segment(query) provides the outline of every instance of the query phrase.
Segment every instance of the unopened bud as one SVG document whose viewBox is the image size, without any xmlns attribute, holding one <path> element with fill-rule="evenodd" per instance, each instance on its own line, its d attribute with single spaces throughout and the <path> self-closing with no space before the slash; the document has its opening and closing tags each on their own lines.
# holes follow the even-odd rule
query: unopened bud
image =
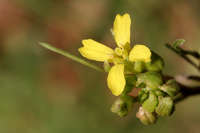
<svg viewBox="0 0 200 133">
<path fill-rule="evenodd" d="M 148 99 L 146 99 L 142 105 L 143 109 L 149 112 L 154 112 L 155 109 L 158 103 L 158 99 L 156 95 L 152 92 L 150 92 L 149 95 Z"/>
<path fill-rule="evenodd" d="M 114 103 L 111 108 L 111 112 L 115 113 L 121 117 L 123 117 L 127 115 L 131 108 L 133 104 L 133 102 L 131 98 L 132 97 L 126 97 L 122 98 L 118 98 Z"/>
<path fill-rule="evenodd" d="M 167 116 L 171 115 L 173 108 L 173 100 L 169 97 L 159 97 L 159 103 L 157 107 L 156 108 L 156 113 L 160 116 Z"/>
<path fill-rule="evenodd" d="M 138 79 L 136 83 L 137 87 L 138 86 L 143 83 L 144 84 L 145 84 L 147 88 L 154 89 L 158 89 L 159 86 L 163 83 L 162 78 L 160 74 L 156 72 L 145 72 L 147 73 L 142 73 L 137 75 Z"/>
<path fill-rule="evenodd" d="M 168 80 L 167 83 L 160 87 L 161 90 L 165 92 L 170 96 L 172 97 L 176 95 L 176 93 L 177 95 L 180 90 L 180 87 L 179 86 L 175 80 Z"/>
<path fill-rule="evenodd" d="M 140 107 L 138 113 L 137 111 L 136 116 L 144 125 L 148 125 L 153 124 L 156 122 L 156 118 L 155 114 L 145 111 L 142 107 Z"/>
</svg>

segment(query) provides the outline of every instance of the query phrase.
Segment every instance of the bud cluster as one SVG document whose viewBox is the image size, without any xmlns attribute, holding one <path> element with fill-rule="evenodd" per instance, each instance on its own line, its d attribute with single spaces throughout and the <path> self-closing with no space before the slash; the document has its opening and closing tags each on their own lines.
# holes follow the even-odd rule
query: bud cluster
<svg viewBox="0 0 200 133">
<path fill-rule="evenodd" d="M 138 61 L 134 63 L 126 62 L 125 65 L 125 73 L 129 73 L 126 75 L 126 86 L 122 94 L 121 95 L 115 102 L 112 106 L 111 109 L 112 112 L 117 114 L 121 117 L 126 116 L 131 109 L 132 109 L 133 103 L 138 102 L 140 106 L 136 116 L 143 124 L 147 125 L 155 123 L 158 117 L 166 116 L 170 116 L 173 112 L 174 108 L 174 102 L 173 100 L 175 96 L 179 93 L 180 89 L 178 85 L 175 80 L 171 79 L 172 80 L 165 81 L 162 75 L 162 70 L 164 66 L 164 64 L 163 60 L 160 56 L 153 52 L 152 53 L 151 62 L 146 63 L 144 62 L 140 62 Z M 139 90 L 135 95 L 137 96 L 130 96 L 130 95 L 135 89 Z M 134 73 L 132 74 L 128 74 L 130 73 Z"/>
</svg>

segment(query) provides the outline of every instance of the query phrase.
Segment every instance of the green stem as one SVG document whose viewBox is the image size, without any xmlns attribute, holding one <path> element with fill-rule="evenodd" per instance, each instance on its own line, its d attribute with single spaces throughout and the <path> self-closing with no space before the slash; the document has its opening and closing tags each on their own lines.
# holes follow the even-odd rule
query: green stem
<svg viewBox="0 0 200 133">
<path fill-rule="evenodd" d="M 84 60 L 80 58 L 65 51 L 52 46 L 49 44 L 43 42 L 39 42 L 39 44 L 43 47 L 48 49 L 54 52 L 64 56 L 70 59 L 86 66 L 98 71 L 103 72 L 103 71 L 104 70 L 99 67 Z"/>
</svg>

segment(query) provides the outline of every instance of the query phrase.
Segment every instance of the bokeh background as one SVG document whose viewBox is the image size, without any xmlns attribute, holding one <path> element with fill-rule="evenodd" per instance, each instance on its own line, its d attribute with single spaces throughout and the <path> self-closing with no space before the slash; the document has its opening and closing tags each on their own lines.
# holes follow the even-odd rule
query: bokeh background
<svg viewBox="0 0 200 133">
<path fill-rule="evenodd" d="M 198 74 L 196 70 L 164 46 L 165 42 L 171 42 L 178 38 L 183 38 L 188 41 L 184 47 L 190 49 L 200 50 L 200 1 L 198 0 L 126 0 L 0 0 L 0 132 L 3 133 L 100 133 L 104 132 L 107 133 L 153 133 L 157 132 L 168 133 L 200 133 L 200 105 L 199 107 L 200 96 L 191 97 L 178 104 L 175 113 L 170 117 L 163 118 L 159 119 L 155 125 L 149 126 L 143 126 L 135 117 L 136 109 L 125 118 L 121 118 L 110 112 L 110 106 L 115 98 L 106 87 L 106 75 L 104 75 L 47 50 L 38 45 L 39 41 L 47 42 L 57 47 L 68 51 L 78 56 L 80 56 L 77 50 L 81 45 L 81 40 L 87 38 L 92 38 L 110 46 L 114 48 L 115 42 L 110 32 L 116 13 L 129 13 L 132 18 L 132 43 L 145 43 L 164 58 L 166 62 L 164 73 L 169 74 L 173 76 L 179 74 Z"/>
</svg>

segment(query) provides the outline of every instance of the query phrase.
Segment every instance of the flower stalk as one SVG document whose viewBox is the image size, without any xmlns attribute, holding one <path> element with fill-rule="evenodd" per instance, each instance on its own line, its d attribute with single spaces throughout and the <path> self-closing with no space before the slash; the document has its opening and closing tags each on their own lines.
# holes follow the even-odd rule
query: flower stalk
<svg viewBox="0 0 200 133">
<path fill-rule="evenodd" d="M 51 45 L 47 43 L 41 42 L 39 42 L 40 45 L 45 48 L 49 50 L 64 56 L 72 60 L 88 67 L 100 72 L 103 72 L 103 69 L 93 64 L 88 62 L 89 61 L 86 61 L 83 59 L 71 54 L 70 53 L 58 48 L 54 47 Z"/>
</svg>

